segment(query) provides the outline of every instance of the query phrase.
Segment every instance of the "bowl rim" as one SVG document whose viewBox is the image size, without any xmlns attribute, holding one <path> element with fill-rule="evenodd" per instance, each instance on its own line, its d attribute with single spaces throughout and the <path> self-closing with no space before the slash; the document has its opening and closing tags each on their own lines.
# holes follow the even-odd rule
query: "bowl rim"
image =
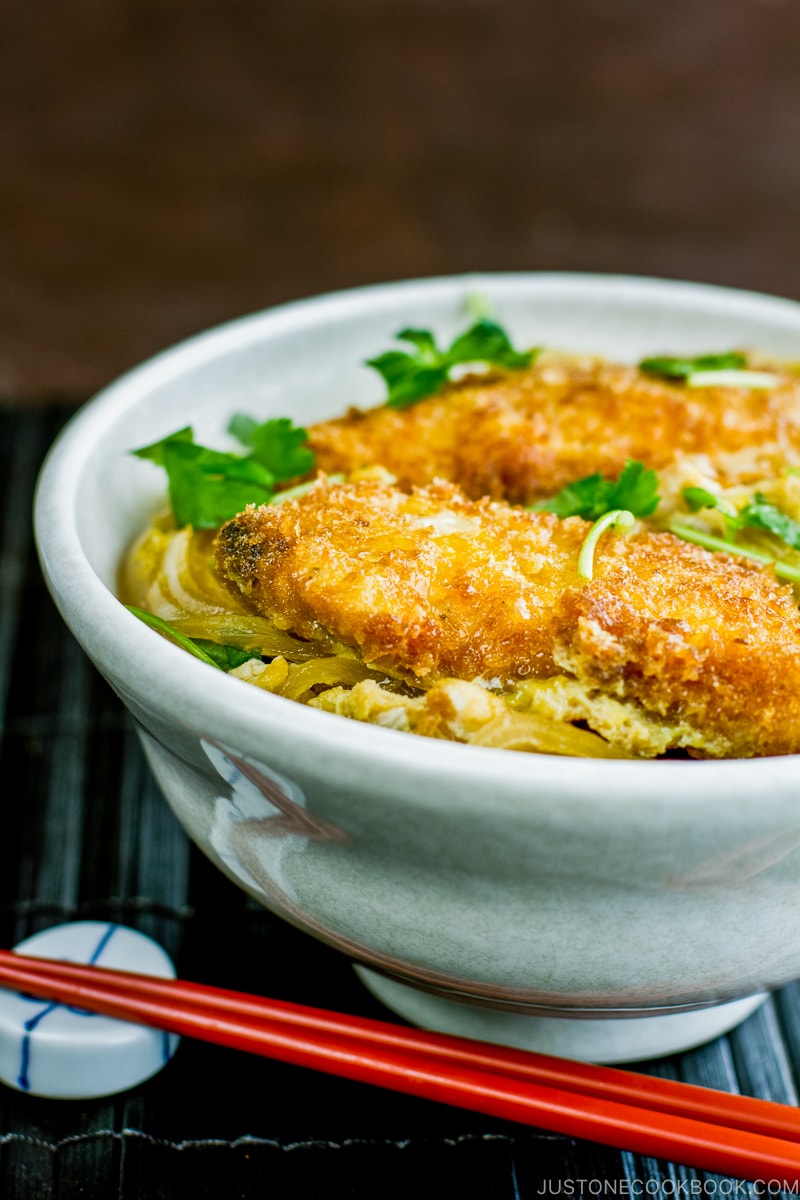
<svg viewBox="0 0 800 1200">
<path fill-rule="evenodd" d="M 103 675 L 106 668 L 133 693 L 159 697 L 154 707 L 194 728 L 212 728 L 222 742 L 231 742 L 257 757 L 267 725 L 271 734 L 334 754 L 355 769 L 368 761 L 434 782 L 462 774 L 503 790 L 548 787 L 581 793 L 589 782 L 604 795 L 615 789 L 640 803 L 641 790 L 674 794 L 675 784 L 688 782 L 687 773 L 715 792 L 759 795 L 765 785 L 784 786 L 800 780 L 800 754 L 746 759 L 702 760 L 584 759 L 461 745 L 369 725 L 303 707 L 223 675 L 208 689 L 208 667 L 159 636 L 130 614 L 94 571 L 83 550 L 75 518 L 78 480 L 94 445 L 152 389 L 231 350 L 246 347 L 263 336 L 310 327 L 332 310 L 340 317 L 364 308 L 390 308 L 399 296 L 427 298 L 461 289 L 495 285 L 529 294 L 533 289 L 557 286 L 584 295 L 592 291 L 634 298 L 643 292 L 709 303 L 717 311 L 742 312 L 752 308 L 800 331 L 800 303 L 784 297 L 713 284 L 651 276 L 562 271 L 491 271 L 402 279 L 331 291 L 273 306 L 212 326 L 157 352 L 111 381 L 70 415 L 44 456 L 36 481 L 33 508 L 34 542 L 45 582 L 65 622 Z M 192 711 L 191 721 L 178 715 Z"/>
</svg>

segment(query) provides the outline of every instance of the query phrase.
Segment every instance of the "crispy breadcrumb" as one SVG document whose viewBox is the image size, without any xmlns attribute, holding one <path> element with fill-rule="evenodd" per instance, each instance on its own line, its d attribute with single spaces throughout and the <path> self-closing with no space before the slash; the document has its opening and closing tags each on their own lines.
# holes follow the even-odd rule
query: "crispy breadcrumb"
<svg viewBox="0 0 800 1200">
<path fill-rule="evenodd" d="M 743 757 L 800 751 L 800 616 L 791 588 L 779 585 L 770 570 L 727 555 L 712 554 L 665 533 L 641 529 L 626 537 L 607 532 L 597 546 L 593 580 L 582 579 L 577 572 L 579 550 L 590 526 L 578 517 L 565 520 L 490 500 L 471 501 L 453 484 L 439 482 L 409 493 L 376 480 L 332 485 L 323 478 L 304 496 L 275 506 L 249 507 L 220 530 L 215 553 L 217 574 L 246 605 L 297 635 L 330 647 L 349 646 L 371 667 L 426 690 L 446 678 L 472 681 L 500 693 L 518 691 L 517 707 L 536 708 L 534 695 L 520 703 L 519 684 L 565 676 L 588 698 L 579 718 L 614 742 L 611 698 L 647 719 L 638 725 L 640 753 L 660 753 L 671 746 L 689 747 L 697 755 Z M 650 742 L 641 732 L 648 722 L 662 732 Z M 593 719 L 593 695 L 601 718 Z"/>
<path fill-rule="evenodd" d="M 530 369 L 468 379 L 401 411 L 383 405 L 367 411 L 352 410 L 343 417 L 311 426 L 308 440 L 322 472 L 346 472 L 377 462 L 395 475 L 401 486 L 424 485 L 439 477 L 456 483 L 474 500 L 486 495 L 523 503 L 551 496 L 576 479 L 596 472 L 615 478 L 630 457 L 660 471 L 684 455 L 704 455 L 723 487 L 778 474 L 785 465 L 800 465 L 800 377 L 777 369 L 781 384 L 770 390 L 717 387 L 696 389 L 646 376 L 634 366 L 543 353 Z"/>
</svg>

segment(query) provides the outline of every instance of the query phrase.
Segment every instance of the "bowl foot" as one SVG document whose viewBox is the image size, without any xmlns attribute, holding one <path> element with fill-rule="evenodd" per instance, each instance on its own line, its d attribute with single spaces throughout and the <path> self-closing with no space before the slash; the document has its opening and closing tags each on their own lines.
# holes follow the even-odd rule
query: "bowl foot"
<svg viewBox="0 0 800 1200">
<path fill-rule="evenodd" d="M 762 993 L 696 1010 L 649 1017 L 630 1018 L 611 1016 L 600 1019 L 539 1016 L 496 1010 L 451 1000 L 416 989 L 356 964 L 353 969 L 367 989 L 392 1011 L 419 1027 L 563 1057 L 601 1064 L 639 1061 L 685 1051 L 709 1041 L 732 1029 L 764 1003 L 768 993 Z"/>
</svg>

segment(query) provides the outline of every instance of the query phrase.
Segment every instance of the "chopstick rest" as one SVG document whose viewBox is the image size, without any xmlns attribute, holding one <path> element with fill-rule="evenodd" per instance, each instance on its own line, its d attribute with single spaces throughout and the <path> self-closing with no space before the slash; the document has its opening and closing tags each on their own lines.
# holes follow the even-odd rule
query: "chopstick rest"
<svg viewBox="0 0 800 1200">
<path fill-rule="evenodd" d="M 158 1072 L 174 1054 L 180 1039 L 177 1035 L 97 1014 L 0 988 L 0 1079 L 12 1087 L 38 1096 L 65 1099 L 82 1099 L 109 1095 L 130 1089 Z M 175 965 L 162 947 L 151 938 L 131 928 L 107 922 L 83 921 L 53 926 L 22 941 L 13 949 L 19 954 L 130 971 L 163 978 L 175 978 Z"/>
</svg>

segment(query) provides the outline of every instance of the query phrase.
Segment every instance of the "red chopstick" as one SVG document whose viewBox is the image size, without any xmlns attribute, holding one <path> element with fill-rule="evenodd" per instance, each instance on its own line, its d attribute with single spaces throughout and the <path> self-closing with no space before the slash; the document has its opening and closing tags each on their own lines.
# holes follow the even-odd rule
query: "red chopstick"
<svg viewBox="0 0 800 1200">
<path fill-rule="evenodd" d="M 0 950 L 0 985 L 184 1035 L 570 1135 L 728 1175 L 789 1186 L 800 1182 L 800 1112 L 792 1107 L 611 1068 L 571 1061 L 191 983 L 33 958 Z"/>
</svg>

